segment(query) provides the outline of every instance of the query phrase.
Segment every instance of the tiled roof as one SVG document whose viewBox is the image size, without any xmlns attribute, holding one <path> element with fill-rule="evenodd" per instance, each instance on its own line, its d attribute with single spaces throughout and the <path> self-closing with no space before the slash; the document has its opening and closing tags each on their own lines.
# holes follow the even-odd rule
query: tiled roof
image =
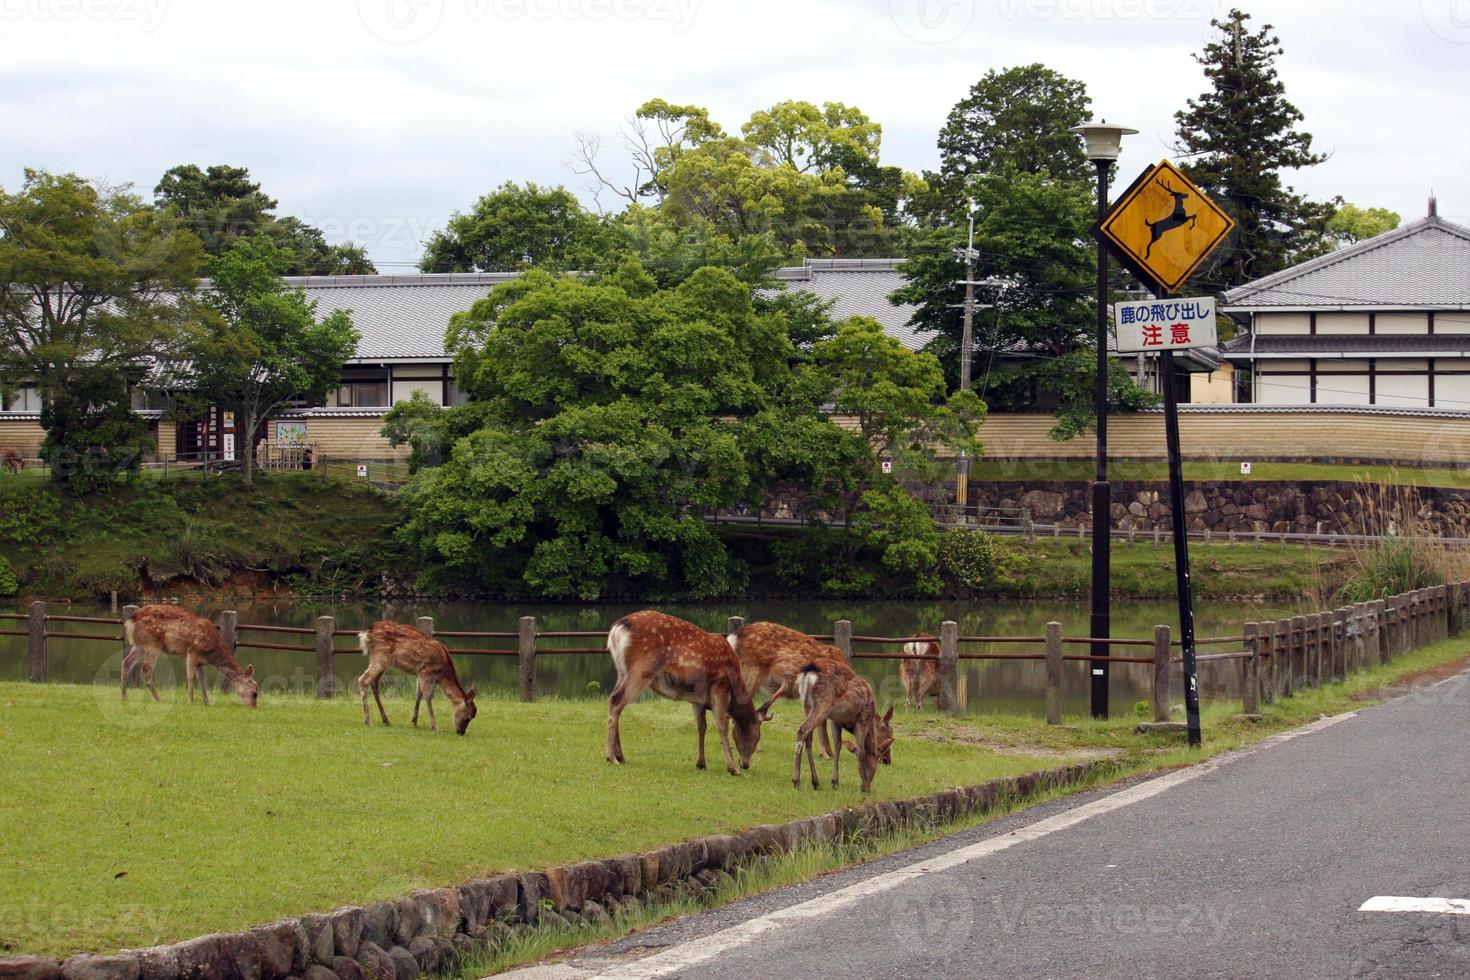
<svg viewBox="0 0 1470 980">
<path fill-rule="evenodd" d="M 1234 337 L 1221 350 L 1227 358 L 1247 359 L 1253 356 L 1311 356 L 1324 357 L 1362 355 L 1387 356 L 1470 356 L 1470 335 L 1439 334 L 1433 335 L 1258 335 L 1253 337 L 1248 334 Z"/>
<path fill-rule="evenodd" d="M 517 278 L 515 273 L 293 277 L 286 284 L 301 287 L 317 302 L 320 316 L 337 309 L 349 309 L 362 336 L 355 360 L 362 362 L 445 358 L 444 332 L 452 313 L 467 310 L 497 285 Z M 908 322 L 915 308 L 891 304 L 887 297 L 905 283 L 899 271 L 900 259 L 837 260 L 810 260 L 802 266 L 781 268 L 774 275 L 786 288 L 806 290 L 825 300 L 836 300 L 831 313 L 838 320 L 857 315 L 871 316 L 907 347 L 918 350 L 927 340 L 916 335 Z"/>
<path fill-rule="evenodd" d="M 1432 215 L 1399 228 L 1225 292 L 1225 311 L 1230 312 L 1288 308 L 1314 309 L 1375 308 L 1400 309 L 1470 309 L 1470 229 Z"/>
</svg>

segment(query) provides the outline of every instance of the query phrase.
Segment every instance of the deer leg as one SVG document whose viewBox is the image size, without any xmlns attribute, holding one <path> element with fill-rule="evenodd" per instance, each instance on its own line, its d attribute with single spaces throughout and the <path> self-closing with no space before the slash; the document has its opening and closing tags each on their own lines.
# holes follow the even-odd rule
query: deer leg
<svg viewBox="0 0 1470 980">
<path fill-rule="evenodd" d="M 154 670 L 155 662 L 153 658 L 145 657 L 141 666 L 141 675 L 147 687 L 155 702 L 161 701 L 154 683 Z"/>
<path fill-rule="evenodd" d="M 371 679 L 372 667 L 370 666 L 358 679 L 357 684 L 361 699 L 364 718 L 364 724 L 370 726 L 370 717 L 368 703 L 368 698 L 371 687 Z"/>
<path fill-rule="evenodd" d="M 809 744 L 808 740 L 802 740 L 799 731 L 795 743 L 795 752 L 793 766 L 792 784 L 794 788 L 800 789 L 801 766 L 803 750 L 804 746 Z"/>
<path fill-rule="evenodd" d="M 413 712 L 411 719 L 411 725 L 417 728 L 420 706 L 424 698 L 424 691 L 422 681 L 416 682 L 416 694 Z"/>
<path fill-rule="evenodd" d="M 700 704 L 691 704 L 696 725 L 698 753 L 697 752 L 696 768 L 702 770 L 706 769 L 706 759 L 705 748 L 707 725 L 707 707 Z"/>
<path fill-rule="evenodd" d="M 121 665 L 121 700 L 126 701 L 127 697 L 127 686 L 128 674 L 138 659 L 138 647 L 125 644 L 124 655 Z"/>
<path fill-rule="evenodd" d="M 371 687 L 375 702 L 378 708 L 383 725 L 388 726 L 390 723 L 382 702 L 380 690 L 381 686 L 381 673 L 373 678 Z"/>
<path fill-rule="evenodd" d="M 619 722 L 621 714 L 626 706 L 636 700 L 651 681 L 651 675 L 636 675 L 621 677 L 609 698 L 609 702 L 605 756 L 607 763 L 622 764 L 625 760 L 621 747 Z"/>
<path fill-rule="evenodd" d="M 194 703 L 194 690 L 196 670 L 196 660 L 191 656 L 186 656 L 186 685 L 189 703 Z"/>
<path fill-rule="evenodd" d="M 824 758 L 831 757 L 834 753 L 834 741 L 829 737 L 828 730 L 826 723 L 819 726 L 818 733 L 820 737 L 821 749 L 821 753 Z M 835 745 L 836 749 L 840 750 L 840 732 L 839 737 Z"/>
<path fill-rule="evenodd" d="M 730 721 L 727 704 L 723 703 L 722 699 L 716 698 L 714 705 L 715 719 L 728 772 L 733 776 L 739 776 L 732 751 L 729 733 Z"/>
<path fill-rule="evenodd" d="M 433 700 L 436 692 L 436 688 L 429 686 L 426 694 L 424 695 L 430 723 L 431 732 L 437 732 L 437 722 L 433 706 Z"/>
<path fill-rule="evenodd" d="M 205 706 L 209 705 L 208 688 L 205 665 L 202 660 L 196 660 L 196 677 L 202 701 Z"/>
<path fill-rule="evenodd" d="M 839 776 L 842 751 L 841 727 L 835 722 L 833 722 L 834 751 L 832 755 L 833 761 L 833 768 L 831 784 L 834 789 L 839 787 Z"/>
</svg>

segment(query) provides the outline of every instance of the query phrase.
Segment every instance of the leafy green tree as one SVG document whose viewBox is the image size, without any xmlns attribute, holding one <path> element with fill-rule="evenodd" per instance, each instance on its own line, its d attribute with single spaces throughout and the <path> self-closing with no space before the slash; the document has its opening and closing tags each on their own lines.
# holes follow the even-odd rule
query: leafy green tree
<svg viewBox="0 0 1470 980">
<path fill-rule="evenodd" d="M 119 473 L 136 473 L 144 456 L 155 448 L 144 419 L 131 409 L 128 373 L 141 377 L 142 370 L 128 371 L 86 371 L 42 408 L 41 423 L 48 433 L 39 451 L 55 478 L 63 481 L 70 492 L 80 495 L 101 491 L 112 485 Z"/>
<path fill-rule="evenodd" d="M 34 384 L 40 393 L 48 445 L 56 452 L 73 452 L 98 440 L 82 431 L 94 425 L 113 429 L 121 411 L 128 408 L 127 385 L 151 363 L 177 349 L 186 331 L 178 297 L 193 291 L 202 260 L 201 242 L 168 215 L 148 207 L 127 189 L 99 187 L 75 175 L 28 170 L 19 193 L 0 192 L 0 360 L 0 387 Z M 126 457 L 120 456 L 92 457 L 99 466 Z M 52 473 L 58 481 L 67 475 L 59 468 Z M 133 441 L 119 437 L 120 447 Z"/>
<path fill-rule="evenodd" d="M 529 182 L 522 186 L 507 182 L 494 191 L 481 197 L 469 212 L 455 212 L 443 230 L 435 233 L 427 243 L 419 266 L 426 272 L 511 271 L 529 266 L 556 271 L 596 269 L 601 264 L 603 253 L 616 246 L 616 238 L 598 217 L 585 210 L 573 195 L 563 187 L 545 188 Z"/>
<path fill-rule="evenodd" d="M 1339 245 L 1346 245 L 1369 239 L 1398 228 L 1402 217 L 1397 213 L 1382 207 L 1364 208 L 1338 198 L 1334 203 L 1333 213 L 1326 223 L 1326 234 Z"/>
<path fill-rule="evenodd" d="M 987 72 L 952 109 L 938 138 L 941 161 L 938 184 L 946 193 L 948 207 L 961 211 L 965 180 L 973 175 L 1011 172 L 1085 181 L 1091 172 L 1080 141 L 1068 129 L 1090 118 L 1090 101 L 1084 84 L 1037 63 L 1032 64 Z"/>
<path fill-rule="evenodd" d="M 1322 229 L 1332 206 L 1308 200 L 1284 182 L 1282 172 L 1308 168 L 1327 158 L 1312 150 L 1312 135 L 1299 129 L 1304 116 L 1287 98 L 1275 62 L 1285 52 L 1271 24 L 1251 31 L 1248 14 L 1233 8 L 1224 18 L 1210 22 L 1216 34 L 1197 58 L 1211 87 L 1176 114 L 1176 151 L 1188 160 L 1184 171 L 1238 222 L 1237 232 L 1211 257 L 1206 275 L 1219 288 L 1228 288 L 1278 271 L 1322 250 Z"/>
<path fill-rule="evenodd" d="M 329 246 L 321 229 L 292 216 L 278 217 L 273 213 L 279 202 L 264 193 L 247 168 L 227 165 L 198 166 L 186 163 L 167 170 L 154 190 L 155 204 L 178 215 L 181 221 L 203 241 L 206 254 L 214 258 L 227 252 L 238 240 L 264 233 L 289 254 L 282 271 L 287 275 L 375 274 L 376 270 L 363 247 L 350 243 Z"/>
<path fill-rule="evenodd" d="M 239 449 L 245 486 L 253 485 L 255 441 L 265 419 L 276 409 L 297 398 L 319 403 L 338 383 L 344 362 L 353 355 L 359 336 L 349 313 L 338 309 L 318 318 L 317 305 L 299 288 L 288 288 L 281 280 L 281 271 L 290 257 L 264 236 L 240 240 L 212 263 L 210 287 L 201 300 L 204 328 L 192 347 L 185 367 L 186 385 L 205 401 L 235 412 L 242 439 Z"/>
</svg>

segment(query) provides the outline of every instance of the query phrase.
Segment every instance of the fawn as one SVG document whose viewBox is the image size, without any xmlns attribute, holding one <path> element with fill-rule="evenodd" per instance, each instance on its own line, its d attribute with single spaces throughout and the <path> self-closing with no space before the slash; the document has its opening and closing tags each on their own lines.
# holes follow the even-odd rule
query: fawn
<svg viewBox="0 0 1470 980">
<path fill-rule="evenodd" d="M 738 775 L 731 749 L 729 728 L 732 720 L 741 769 L 747 769 L 759 741 L 762 720 L 742 679 L 739 662 L 725 640 L 681 619 L 647 609 L 619 619 L 609 630 L 608 649 L 619 677 L 609 699 L 606 748 L 606 761 L 621 765 L 625 760 L 621 747 L 619 721 L 624 708 L 650 688 L 663 697 L 692 704 L 698 739 L 697 769 L 705 769 L 706 712 L 713 712 L 729 774 Z"/>
<path fill-rule="evenodd" d="M 432 701 L 437 689 L 442 689 L 453 706 L 456 733 L 463 736 L 470 722 L 478 714 L 475 702 L 476 691 L 473 687 L 466 691 L 460 683 L 447 647 L 413 627 L 389 621 L 381 621 L 359 634 L 360 648 L 369 661 L 367 668 L 358 679 L 365 724 L 371 724 L 367 698 L 370 690 L 375 699 L 383 725 L 390 725 L 380 697 L 380 679 L 390 666 L 417 677 L 416 699 L 411 723 L 417 727 L 420 703 L 426 701 L 432 731 L 438 731 Z"/>
<path fill-rule="evenodd" d="M 834 740 L 839 739 L 843 730 L 852 732 L 856 742 L 851 748 L 857 756 L 862 793 L 869 792 L 879 760 L 890 751 L 893 738 L 891 731 L 892 708 L 883 716 L 877 716 L 874 693 L 870 684 L 843 665 L 824 660 L 805 665 L 798 675 L 798 690 L 807 714 L 797 732 L 792 786 L 800 787 L 801 757 L 805 749 L 814 790 L 819 785 L 812 748 L 812 735 L 818 727 L 828 722 L 832 724 Z M 841 751 L 833 755 L 832 787 L 838 787 Z"/>
<path fill-rule="evenodd" d="M 754 622 L 743 625 L 725 638 L 739 658 L 743 680 L 752 697 L 774 686 L 774 691 L 759 710 L 763 721 L 771 721 L 770 707 L 781 697 L 798 700 L 797 674 L 805 664 L 824 659 L 843 660 L 841 652 L 834 647 L 822 644 L 803 633 L 773 622 Z M 832 747 L 824 725 L 819 733 L 823 758 L 831 757 Z"/>
<path fill-rule="evenodd" d="M 122 699 L 126 700 L 128 674 L 135 665 L 139 665 L 143 679 L 155 702 L 160 700 L 153 678 L 155 664 L 160 655 L 167 654 L 185 657 L 189 701 L 193 703 L 196 678 L 204 704 L 209 704 L 208 685 L 203 674 L 203 664 L 213 665 L 229 680 L 242 704 L 255 708 L 259 690 L 252 665 L 242 668 L 225 645 L 218 627 L 210 620 L 173 606 L 154 604 L 140 607 L 124 620 L 123 625 L 126 651 L 122 663 Z"/>
<path fill-rule="evenodd" d="M 904 659 L 900 661 L 900 675 L 906 694 L 907 705 L 915 709 L 922 709 L 925 699 L 934 689 L 939 677 L 938 657 L 940 652 L 938 644 L 930 634 L 919 632 L 914 635 L 923 639 L 907 642 L 902 648 L 905 655 L 913 657 L 924 656 L 936 659 Z"/>
</svg>

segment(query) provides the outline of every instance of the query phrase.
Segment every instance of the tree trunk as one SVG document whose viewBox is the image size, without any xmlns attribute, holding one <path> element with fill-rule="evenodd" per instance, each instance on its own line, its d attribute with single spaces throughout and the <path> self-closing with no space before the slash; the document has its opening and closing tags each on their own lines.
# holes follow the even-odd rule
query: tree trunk
<svg viewBox="0 0 1470 980">
<path fill-rule="evenodd" d="M 256 420 L 250 413 L 242 411 L 239 415 L 242 440 L 239 449 L 241 455 L 243 484 L 248 488 L 253 488 L 254 464 L 254 437 L 257 426 Z"/>
</svg>

